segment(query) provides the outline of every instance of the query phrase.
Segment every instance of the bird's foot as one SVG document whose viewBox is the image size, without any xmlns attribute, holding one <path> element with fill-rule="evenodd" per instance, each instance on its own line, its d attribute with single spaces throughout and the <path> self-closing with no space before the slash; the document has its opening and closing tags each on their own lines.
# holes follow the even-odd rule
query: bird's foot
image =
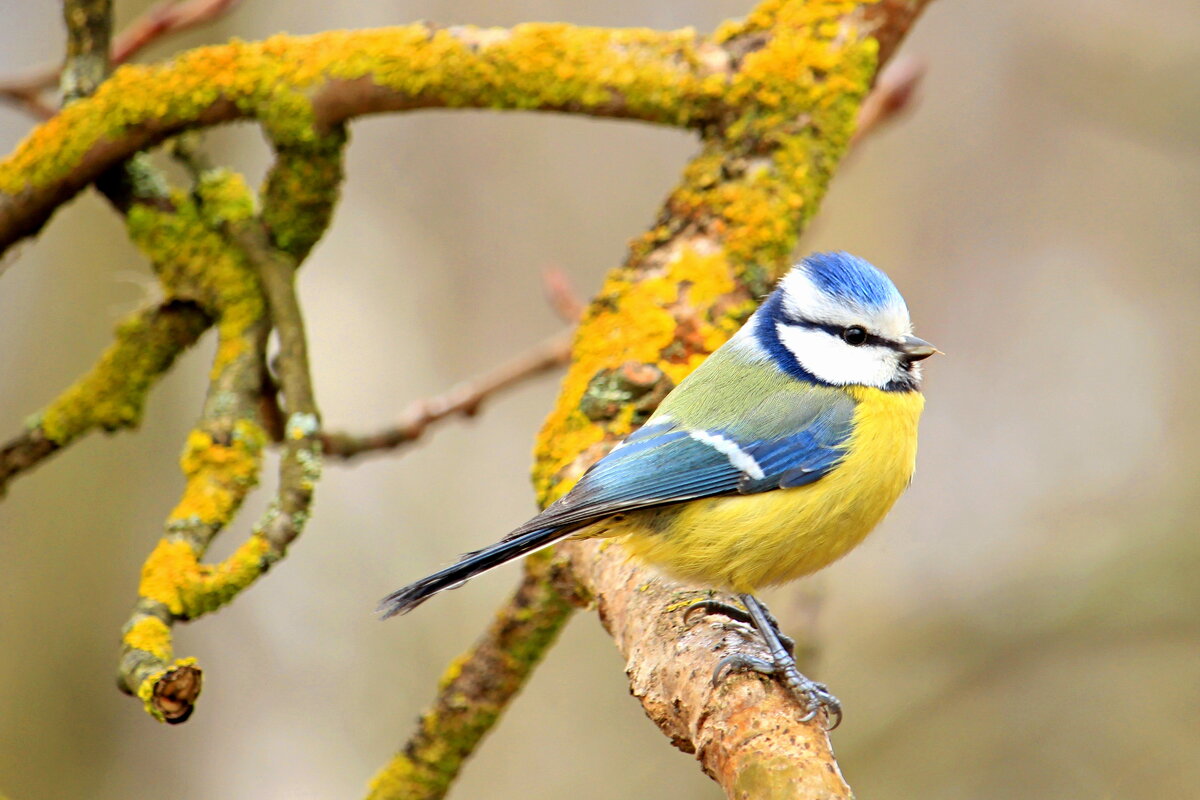
<svg viewBox="0 0 1200 800">
<path fill-rule="evenodd" d="M 725 617 L 752 627 L 756 627 L 753 616 L 747 610 L 731 604 L 711 599 L 706 599 L 692 603 L 683 610 L 683 619 L 686 626 L 690 627 L 696 624 L 702 616 L 711 614 Z M 775 634 L 790 657 L 794 658 L 795 652 L 795 641 L 782 632 L 777 621 L 771 613 L 763 605 L 762 609 Z M 699 617 L 692 617 L 698 611 L 705 612 Z"/>
<path fill-rule="evenodd" d="M 800 722 L 808 722 L 823 713 L 825 720 L 825 730 L 832 730 L 838 727 L 842 720 L 842 711 L 840 702 L 825 685 L 811 680 L 799 672 L 794 661 L 790 656 L 782 662 L 773 661 L 741 653 L 735 653 L 724 658 L 717 664 L 712 677 L 713 686 L 718 685 L 726 671 L 752 671 L 782 679 L 783 683 L 804 706 L 806 711 Z"/>
</svg>

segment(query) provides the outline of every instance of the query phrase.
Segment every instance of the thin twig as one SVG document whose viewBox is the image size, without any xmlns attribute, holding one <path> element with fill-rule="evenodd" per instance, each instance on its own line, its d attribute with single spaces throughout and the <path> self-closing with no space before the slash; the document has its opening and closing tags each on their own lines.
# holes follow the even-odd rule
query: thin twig
<svg viewBox="0 0 1200 800">
<path fill-rule="evenodd" d="M 364 435 L 335 432 L 321 434 L 325 455 L 346 461 L 367 453 L 387 451 L 417 441 L 432 424 L 457 415 L 474 416 L 484 401 L 530 378 L 557 369 L 568 362 L 574 331 L 570 329 L 553 335 L 526 352 L 482 377 L 457 385 L 444 394 L 415 402 L 402 414 L 400 422 L 380 432 Z"/>
<path fill-rule="evenodd" d="M 551 266 L 544 269 L 542 274 L 544 291 L 550 304 L 563 321 L 572 324 L 576 324 L 586 307 L 585 303 L 578 295 L 564 271 L 556 267 Z"/>
<path fill-rule="evenodd" d="M 850 142 L 851 150 L 860 144 L 863 139 L 896 121 L 913 108 L 917 99 L 917 92 L 926 72 L 925 61 L 915 56 L 905 56 L 887 65 L 881 73 L 873 89 L 861 106 L 857 118 L 856 128 Z"/>
<path fill-rule="evenodd" d="M 240 4 L 243 0 L 186 0 L 186 2 L 162 2 L 148 10 L 114 38 L 109 53 L 110 66 L 118 66 L 129 61 L 147 46 L 169 35 L 185 31 L 217 19 L 229 13 Z M 0 100 L 5 100 L 41 119 L 47 119 L 57 113 L 54 105 L 42 96 L 59 82 L 60 65 L 47 65 L 31 70 L 26 74 L 0 80 Z"/>
</svg>

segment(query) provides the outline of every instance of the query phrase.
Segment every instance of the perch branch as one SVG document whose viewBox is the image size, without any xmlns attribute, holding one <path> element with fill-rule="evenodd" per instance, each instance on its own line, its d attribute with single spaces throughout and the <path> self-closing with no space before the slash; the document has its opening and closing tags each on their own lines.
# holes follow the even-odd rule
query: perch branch
<svg viewBox="0 0 1200 800">
<path fill-rule="evenodd" d="M 543 504 L 560 495 L 617 439 L 627 434 L 648 413 L 642 390 L 628 391 L 614 403 L 612 384 L 596 378 L 633 366 L 658 371 L 667 387 L 674 385 L 731 333 L 785 268 L 799 233 L 812 214 L 849 139 L 852 119 L 880 62 L 864 31 L 888 37 L 879 43 L 879 60 L 889 55 L 923 3 L 888 4 L 901 18 L 880 15 L 880 6 L 825 7 L 822 19 L 818 3 L 762 5 L 741 24 L 722 28 L 727 43 L 753 44 L 730 91 L 739 96 L 738 78 L 745 77 L 743 116 L 705 137 L 703 153 L 686 168 L 682 184 L 670 195 L 654 229 L 634 245 L 626 264 L 610 277 L 580 328 L 575 356 L 556 410 L 549 417 L 540 438 L 535 478 Z M 617 544 L 582 541 L 559 546 L 628 661 L 632 689 L 649 715 L 678 747 L 694 754 L 730 797 L 850 797 L 820 725 L 798 723 L 803 712 L 781 687 L 756 675 L 730 676 L 715 690 L 709 680 L 718 651 L 757 649 L 762 645 L 719 626 L 686 628 L 678 612 L 699 590 L 667 582 L 654 572 L 627 561 Z M 825 74 L 821 82 L 805 80 L 816 67 Z M 603 392 L 606 406 L 593 402 Z M 792 90 L 779 84 L 786 75 Z"/>
<path fill-rule="evenodd" d="M 456 415 L 474 416 L 485 400 L 530 378 L 564 366 L 568 361 L 573 334 L 569 329 L 548 338 L 533 348 L 481 377 L 459 384 L 444 394 L 415 402 L 402 414 L 400 423 L 379 432 L 363 435 L 334 432 L 322 434 L 325 455 L 330 457 L 349 460 L 366 453 L 391 450 L 419 439 L 431 425 Z"/>
<path fill-rule="evenodd" d="M 615 441 L 645 419 L 664 394 L 736 329 L 781 272 L 849 140 L 854 114 L 874 75 L 925 2 L 891 4 L 896 17 L 854 4 L 769 2 L 758 7 L 744 23 L 726 23 L 712 38 L 736 65 L 724 90 L 729 114 L 720 127 L 705 130 L 703 153 L 686 168 L 683 181 L 668 199 L 655 227 L 632 246 L 628 262 L 611 276 L 577 333 L 574 360 L 560 398 L 539 439 L 535 481 L 543 505 L 560 495 Z M 705 591 L 675 586 L 624 559 L 618 546 L 581 541 L 558 548 L 570 559 L 573 575 L 555 581 L 569 597 L 594 597 L 604 622 L 628 660 L 632 688 L 653 720 L 683 750 L 696 753 L 707 773 L 723 785 L 730 797 L 849 797 L 824 731 L 814 724 L 802 725 L 795 700 L 774 683 L 747 676 L 729 678 L 715 691 L 710 684 L 715 649 L 761 647 L 718 626 L 685 628 L 675 611 Z M 372 798 L 441 797 L 453 774 L 405 795 L 412 783 L 384 793 L 376 782 Z M 507 644 L 538 660 L 545 646 L 527 637 Z M 489 726 L 519 686 L 514 686 L 500 704 L 483 706 Z M 549 612 L 565 618 L 570 609 L 544 601 L 529 612 Z M 483 656 L 468 652 L 452 669 L 476 669 Z M 402 754 L 394 764 L 405 781 L 418 772 Z M 423 748 L 429 735 L 424 722 L 405 752 Z M 444 684 L 433 708 L 456 696 Z M 871 31 L 883 37 L 878 52 Z M 458 750 L 450 769 L 461 766 Z"/>
</svg>

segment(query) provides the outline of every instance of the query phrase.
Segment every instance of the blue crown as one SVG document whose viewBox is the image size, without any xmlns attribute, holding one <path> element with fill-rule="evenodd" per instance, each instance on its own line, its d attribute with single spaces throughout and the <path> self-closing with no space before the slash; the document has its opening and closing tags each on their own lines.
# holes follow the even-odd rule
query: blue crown
<svg viewBox="0 0 1200 800">
<path fill-rule="evenodd" d="M 899 292 L 886 274 L 865 260 L 842 251 L 813 254 L 803 260 L 800 265 L 818 288 L 828 295 L 872 309 L 876 309 L 895 304 L 903 305 L 903 300 Z"/>
</svg>

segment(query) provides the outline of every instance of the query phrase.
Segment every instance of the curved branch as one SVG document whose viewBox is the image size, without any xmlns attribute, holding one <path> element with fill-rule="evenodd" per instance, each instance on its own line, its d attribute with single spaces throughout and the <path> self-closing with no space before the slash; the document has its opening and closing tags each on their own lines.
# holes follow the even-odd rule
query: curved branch
<svg viewBox="0 0 1200 800">
<path fill-rule="evenodd" d="M 165 722 L 180 723 L 189 719 L 203 683 L 194 659 L 173 660 L 172 625 L 216 610 L 252 584 L 282 557 L 307 522 L 313 489 L 320 473 L 319 417 L 312 390 L 302 318 L 294 289 L 294 270 L 328 223 L 342 173 L 341 156 L 345 137 L 338 130 L 306 147 L 307 158 L 296 152 L 280 153 L 264 188 L 262 217 L 251 216 L 251 198 L 240 178 L 216 169 L 202 174 L 193 199 L 181 199 L 171 213 L 136 205 L 129 215 L 133 237 L 148 251 L 168 285 L 194 292 L 216 316 L 219 342 L 203 416 L 190 437 L 181 463 L 189 481 L 181 501 L 168 519 L 167 532 L 144 565 L 137 604 L 123 631 L 120 686 L 143 700 L 148 712 Z M 273 324 L 278 332 L 280 376 L 287 414 L 277 496 L 249 536 L 226 561 L 211 566 L 200 562 L 212 540 L 227 526 L 258 477 L 261 449 L 267 438 L 257 408 L 264 393 L 266 336 Z M 179 235 L 189 242 L 174 262 L 166 253 L 175 253 Z M 291 230 L 286 247 L 272 240 Z M 290 193 L 281 188 L 304 182 L 303 190 Z"/>
<path fill-rule="evenodd" d="M 478 108 L 559 111 L 684 126 L 713 119 L 730 55 L 690 31 L 668 32 L 582 28 L 559 24 L 526 24 L 509 29 L 441 28 L 426 23 L 388 29 L 326 33 L 304 37 L 277 36 L 256 44 L 239 43 L 196 49 L 162 66 L 125 66 L 115 72 L 92 97 L 74 104 L 35 130 L 0 167 L 0 251 L 39 230 L 55 209 L 114 165 L 182 131 L 247 118 L 259 120 L 278 144 L 310 142 L 352 117 L 370 113 L 428 108 Z"/>
</svg>

